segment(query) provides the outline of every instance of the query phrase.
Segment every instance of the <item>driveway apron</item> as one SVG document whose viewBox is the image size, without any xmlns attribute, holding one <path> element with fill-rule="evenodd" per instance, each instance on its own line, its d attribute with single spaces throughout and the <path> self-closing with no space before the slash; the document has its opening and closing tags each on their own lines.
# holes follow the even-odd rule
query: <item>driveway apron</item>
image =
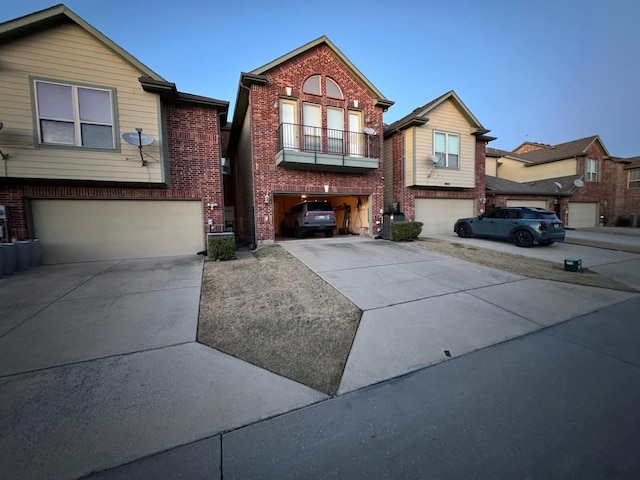
<svg viewBox="0 0 640 480">
<path fill-rule="evenodd" d="M 0 461 L 3 479 L 76 478 L 196 441 L 325 399 L 323 394 L 195 342 L 196 337 L 202 272 L 202 258 L 193 256 L 46 266 L 0 279 Z"/>
<path fill-rule="evenodd" d="M 331 239 L 313 239 L 281 242 L 281 245 L 362 309 L 363 313 L 338 393 L 342 394 L 380 382 L 535 331 L 638 296 L 637 294 L 527 278 L 434 253 L 403 244 L 363 237 L 343 237 Z"/>
</svg>

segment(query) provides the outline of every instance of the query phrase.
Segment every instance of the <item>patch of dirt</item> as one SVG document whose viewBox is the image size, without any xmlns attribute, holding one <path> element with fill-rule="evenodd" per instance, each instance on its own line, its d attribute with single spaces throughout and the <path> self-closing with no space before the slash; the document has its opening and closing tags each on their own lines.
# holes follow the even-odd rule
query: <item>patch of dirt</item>
<svg viewBox="0 0 640 480">
<path fill-rule="evenodd" d="M 472 246 L 435 238 L 422 238 L 411 243 L 414 246 L 478 264 L 527 277 L 617 290 L 636 292 L 637 290 L 585 268 L 582 273 L 572 272 L 565 272 L 564 266 L 554 262 Z"/>
<path fill-rule="evenodd" d="M 279 246 L 264 247 L 243 259 L 224 262 L 205 262 L 203 276 L 198 334 L 199 342 L 333 396 L 338 388 L 361 315 L 360 309 L 325 282 L 306 266 Z"/>
</svg>

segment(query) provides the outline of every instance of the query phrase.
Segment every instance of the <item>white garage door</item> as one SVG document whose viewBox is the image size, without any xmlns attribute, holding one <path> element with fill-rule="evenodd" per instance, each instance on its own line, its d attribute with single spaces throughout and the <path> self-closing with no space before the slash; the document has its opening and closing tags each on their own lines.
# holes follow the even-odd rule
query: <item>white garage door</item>
<svg viewBox="0 0 640 480">
<path fill-rule="evenodd" d="M 576 203 L 570 202 L 568 210 L 568 226 L 572 228 L 584 228 L 597 226 L 598 222 L 598 203 Z"/>
<path fill-rule="evenodd" d="M 31 202 L 35 234 L 42 246 L 44 263 L 62 263 L 193 254 L 204 249 L 204 234 L 202 205 L 200 201 L 136 200 L 90 200 L 40 199 Z"/>
<path fill-rule="evenodd" d="M 453 233 L 453 225 L 458 218 L 471 217 L 475 215 L 475 207 L 474 200 L 470 199 L 415 199 L 415 220 L 423 223 L 422 236 L 437 234 L 449 234 Z"/>
<path fill-rule="evenodd" d="M 511 199 L 513 200 L 507 200 L 506 206 L 511 207 L 535 207 L 547 209 L 547 202 L 544 200 L 517 200 Z"/>
</svg>

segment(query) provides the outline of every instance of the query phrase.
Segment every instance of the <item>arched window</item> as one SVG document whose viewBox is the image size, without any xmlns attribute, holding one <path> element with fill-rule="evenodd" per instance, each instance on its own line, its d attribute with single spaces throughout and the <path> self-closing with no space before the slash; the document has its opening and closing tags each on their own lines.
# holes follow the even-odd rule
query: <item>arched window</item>
<svg viewBox="0 0 640 480">
<path fill-rule="evenodd" d="M 343 95 L 340 88 L 335 81 L 327 77 L 326 80 L 326 96 L 332 98 L 343 99 Z"/>
<path fill-rule="evenodd" d="M 320 84 L 320 75 L 313 75 L 306 80 L 303 85 L 303 92 L 306 93 L 316 95 L 321 95 Z"/>
</svg>

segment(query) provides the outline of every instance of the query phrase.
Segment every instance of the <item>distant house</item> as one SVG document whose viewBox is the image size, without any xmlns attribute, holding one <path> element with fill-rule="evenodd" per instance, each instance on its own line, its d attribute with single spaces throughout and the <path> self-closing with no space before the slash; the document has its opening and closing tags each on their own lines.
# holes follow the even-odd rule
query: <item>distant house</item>
<svg viewBox="0 0 640 480">
<path fill-rule="evenodd" d="M 485 195 L 485 156 L 486 144 L 494 139 L 470 111 L 454 91 L 449 91 L 386 127 L 384 135 L 384 180 L 385 204 L 387 209 L 396 207 L 404 213 L 408 219 L 423 222 L 423 234 L 451 233 L 456 218 L 472 216 L 484 212 L 486 200 Z"/>
<path fill-rule="evenodd" d="M 289 208 L 302 201 L 314 199 L 329 200 L 336 212 L 338 232 L 364 235 L 375 234 L 380 221 L 383 204 L 382 155 L 383 112 L 393 104 L 370 82 L 328 38 L 323 36 L 241 76 L 230 135 L 229 154 L 236 179 L 234 214 L 235 230 L 240 241 L 250 245 L 272 243 L 281 232 L 281 224 Z"/>
<path fill-rule="evenodd" d="M 598 136 L 592 136 L 556 145 L 525 142 L 511 152 L 488 148 L 487 153 L 487 169 L 498 178 L 531 185 L 542 183 L 548 187 L 556 185 L 557 191 L 550 188 L 548 194 L 536 199 L 540 206 L 556 210 L 561 219 L 570 227 L 576 228 L 597 226 L 599 224 L 613 224 L 624 209 L 624 200 L 619 194 L 624 163 L 612 157 Z M 498 190 L 493 190 L 495 197 L 502 196 L 497 203 L 511 203 L 528 199 L 528 195 L 512 198 L 514 194 Z M 566 193 L 571 194 L 562 200 Z"/>
<path fill-rule="evenodd" d="M 226 123 L 228 102 L 178 92 L 176 87 L 133 57 L 62 4 L 0 24 L 0 95 L 3 127 L 0 131 L 0 205 L 7 206 L 8 218 L 2 222 L 6 239 L 39 238 L 43 247 L 44 262 L 50 263 L 191 254 L 203 249 L 207 230 L 223 225 L 220 126 Z M 141 137 L 146 145 L 139 149 Z"/>
<path fill-rule="evenodd" d="M 621 205 L 619 218 L 619 222 L 622 224 L 636 227 L 640 227 L 640 156 L 628 158 L 618 159 L 619 163 L 623 165 L 623 171 L 618 183 L 617 198 L 617 202 Z"/>
</svg>

